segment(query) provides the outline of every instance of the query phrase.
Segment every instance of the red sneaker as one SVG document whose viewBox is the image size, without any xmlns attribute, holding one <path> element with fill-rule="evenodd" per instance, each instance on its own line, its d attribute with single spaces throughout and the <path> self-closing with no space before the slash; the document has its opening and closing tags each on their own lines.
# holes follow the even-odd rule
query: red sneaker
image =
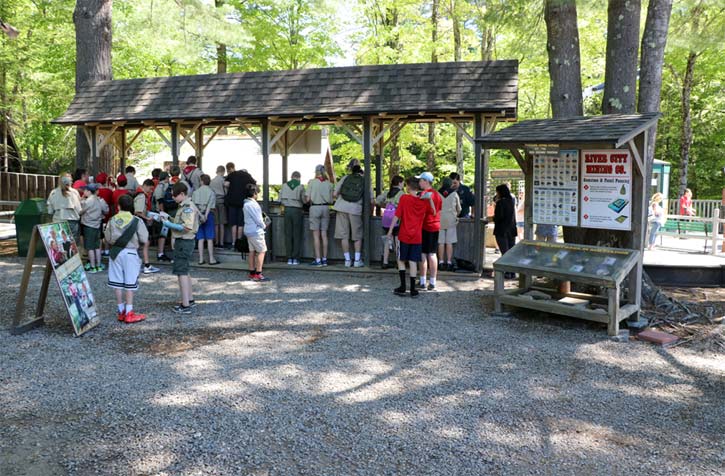
<svg viewBox="0 0 725 476">
<path fill-rule="evenodd" d="M 132 323 L 139 322 L 145 319 L 147 317 L 143 314 L 138 314 L 133 311 L 132 311 L 128 313 L 127 313 L 124 320 L 125 323 Z"/>
<path fill-rule="evenodd" d="M 123 312 L 118 312 L 117 314 L 117 318 L 119 322 L 124 322 L 126 317 L 126 315 L 125 311 Z"/>
</svg>

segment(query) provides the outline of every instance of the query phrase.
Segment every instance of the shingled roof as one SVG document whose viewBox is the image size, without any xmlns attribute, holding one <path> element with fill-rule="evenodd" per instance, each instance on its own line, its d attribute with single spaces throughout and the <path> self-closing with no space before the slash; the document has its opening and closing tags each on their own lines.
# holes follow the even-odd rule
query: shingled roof
<svg viewBox="0 0 725 476">
<path fill-rule="evenodd" d="M 619 147 L 655 123 L 661 117 L 660 113 L 629 114 L 614 114 L 598 116 L 584 116 L 561 119 L 547 119 L 522 121 L 511 126 L 488 135 L 476 138 L 485 148 L 501 148 L 520 147 L 526 144 L 562 144 L 595 143 L 610 144 L 615 147 Z"/>
<path fill-rule="evenodd" d="M 90 81 L 83 84 L 66 112 L 52 122 L 60 124 L 107 123 L 117 121 L 131 122 L 210 119 L 231 120 L 237 117 L 256 118 L 273 117 L 339 117 L 343 114 L 416 114 L 423 112 L 430 114 L 495 113 L 503 119 L 516 119 L 517 109 L 518 61 L 460 62 L 367 66 L 150 78 L 124 80 Z"/>
</svg>

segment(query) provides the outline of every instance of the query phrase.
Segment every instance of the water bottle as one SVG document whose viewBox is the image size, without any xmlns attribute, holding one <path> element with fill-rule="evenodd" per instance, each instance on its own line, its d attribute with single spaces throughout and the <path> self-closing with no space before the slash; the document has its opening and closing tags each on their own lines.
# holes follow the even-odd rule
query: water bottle
<svg viewBox="0 0 725 476">
<path fill-rule="evenodd" d="M 167 237 L 168 233 L 168 227 L 165 225 L 164 225 L 161 230 L 161 236 L 166 237 Z"/>
</svg>

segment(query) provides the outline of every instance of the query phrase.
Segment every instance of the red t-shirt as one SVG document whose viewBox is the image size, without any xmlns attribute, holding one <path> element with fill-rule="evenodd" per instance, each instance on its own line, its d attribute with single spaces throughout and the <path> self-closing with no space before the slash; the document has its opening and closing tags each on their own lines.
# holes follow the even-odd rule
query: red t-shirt
<svg viewBox="0 0 725 476">
<path fill-rule="evenodd" d="M 692 200 L 685 195 L 683 195 L 680 199 L 680 215 L 689 216 L 687 215 L 692 215 L 692 211 L 691 213 L 690 209 L 692 206 Z"/>
<path fill-rule="evenodd" d="M 427 199 L 423 200 L 428 205 L 426 208 L 426 213 L 423 225 L 423 230 L 430 232 L 440 231 L 440 213 L 442 209 L 442 203 L 443 201 L 441 195 L 435 190 L 431 188 L 420 193 L 423 194 L 430 192 L 432 193 L 432 198 L 436 211 L 435 216 Z"/>
<path fill-rule="evenodd" d="M 108 205 L 109 211 L 105 216 L 105 220 L 112 216 L 113 204 L 113 191 L 109 188 L 99 188 L 97 192 L 98 197 L 105 201 Z"/>
<path fill-rule="evenodd" d="M 118 213 L 118 199 L 122 196 L 127 194 L 130 192 L 126 189 L 117 189 L 112 192 L 112 215 L 114 215 Z"/>
<path fill-rule="evenodd" d="M 400 225 L 398 237 L 401 242 L 408 244 L 422 244 L 422 232 L 424 219 L 426 215 L 426 210 L 430 210 L 430 202 L 408 194 L 401 196 L 395 215 L 400 219 Z"/>
<path fill-rule="evenodd" d="M 87 185 L 87 182 L 79 179 L 80 180 L 76 180 L 72 185 L 72 189 L 73 188 L 77 190 L 80 190 L 83 186 Z"/>
</svg>

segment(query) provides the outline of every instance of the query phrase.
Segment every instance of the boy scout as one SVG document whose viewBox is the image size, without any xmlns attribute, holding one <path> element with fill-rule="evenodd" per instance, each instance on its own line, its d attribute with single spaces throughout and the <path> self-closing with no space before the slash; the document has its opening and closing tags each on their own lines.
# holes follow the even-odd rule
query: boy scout
<svg viewBox="0 0 725 476">
<path fill-rule="evenodd" d="M 200 214 L 200 223 L 196 238 L 198 242 L 199 265 L 204 265 L 204 245 L 206 240 L 208 246 L 209 264 L 214 266 L 221 263 L 214 258 L 215 220 L 216 193 L 209 186 L 211 180 L 208 175 L 202 174 L 200 180 L 200 186 L 193 191 L 192 196 L 192 201 L 198 209 Z"/>
<path fill-rule="evenodd" d="M 178 182 L 173 185 L 172 194 L 175 201 L 180 206 L 172 222 L 164 221 L 163 223 L 172 233 L 172 237 L 175 238 L 174 257 L 172 273 L 178 276 L 181 298 L 181 304 L 174 306 L 173 311 L 179 314 L 191 314 L 191 308 L 195 306 L 192 289 L 192 283 L 189 273 L 190 261 L 194 248 L 195 235 L 199 227 L 199 211 L 188 195 L 188 187 L 183 182 Z"/>
<path fill-rule="evenodd" d="M 151 211 L 151 198 L 155 185 L 152 179 L 146 179 L 138 191 L 134 199 L 134 214 L 144 221 L 150 236 L 153 236 L 153 229 L 154 223 L 148 216 L 148 212 Z M 150 239 L 144 243 L 143 252 L 143 274 L 149 274 L 159 272 L 158 268 L 151 266 L 149 259 L 149 255 Z"/>
</svg>

